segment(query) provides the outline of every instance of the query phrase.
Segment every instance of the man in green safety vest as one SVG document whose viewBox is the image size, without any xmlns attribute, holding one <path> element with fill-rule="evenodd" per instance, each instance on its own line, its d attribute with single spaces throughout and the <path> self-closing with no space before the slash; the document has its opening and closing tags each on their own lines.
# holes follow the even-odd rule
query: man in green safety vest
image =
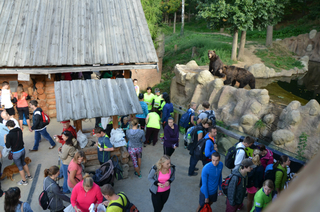
<svg viewBox="0 0 320 212">
<path fill-rule="evenodd" d="M 165 104 L 165 102 L 162 97 L 162 95 L 160 95 L 160 90 L 159 88 L 155 88 L 155 95 L 153 100 L 153 104 L 152 104 L 154 108 L 156 108 L 158 110 L 158 114 L 161 115 L 161 113 L 162 109 Z"/>
<path fill-rule="evenodd" d="M 147 93 L 144 93 L 144 101 L 147 105 L 148 107 L 148 111 L 150 112 L 152 108 L 152 105 L 154 98 L 155 95 L 152 93 L 152 88 L 150 87 L 147 88 Z"/>
</svg>

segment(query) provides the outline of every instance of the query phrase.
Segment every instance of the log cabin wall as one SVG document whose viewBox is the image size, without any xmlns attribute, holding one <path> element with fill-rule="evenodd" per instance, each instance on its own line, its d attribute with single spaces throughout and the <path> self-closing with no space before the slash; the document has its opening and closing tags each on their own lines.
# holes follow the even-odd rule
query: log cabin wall
<svg viewBox="0 0 320 212">
<path fill-rule="evenodd" d="M 0 75 L 0 87 L 2 87 L 3 80 L 4 81 L 18 81 L 19 84 L 22 84 L 25 92 L 30 96 L 32 101 L 34 99 L 38 101 L 39 105 L 45 113 L 49 115 L 50 118 L 55 118 L 56 116 L 56 103 L 54 89 L 54 78 L 55 78 L 54 74 L 51 74 L 51 78 L 49 79 L 47 75 L 30 75 L 30 81 L 19 81 L 17 75 Z M 18 119 L 18 115 L 16 110 L 16 113 L 15 118 Z M 32 113 L 32 111 L 30 111 L 30 116 Z M 31 115 L 30 120 L 32 117 Z"/>
</svg>

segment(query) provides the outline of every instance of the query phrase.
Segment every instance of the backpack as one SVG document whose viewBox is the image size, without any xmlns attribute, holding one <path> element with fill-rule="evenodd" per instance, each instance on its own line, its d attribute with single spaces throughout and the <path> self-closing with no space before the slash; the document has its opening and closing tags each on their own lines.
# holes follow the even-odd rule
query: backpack
<svg viewBox="0 0 320 212">
<path fill-rule="evenodd" d="M 179 126 L 184 127 L 182 128 L 187 128 L 189 125 L 192 113 L 191 110 L 188 110 L 187 112 L 182 115 L 180 120 L 179 122 Z"/>
<path fill-rule="evenodd" d="M 274 170 L 273 165 L 275 164 L 270 164 L 268 165 L 267 166 L 265 170 L 265 180 L 269 179 L 270 180 L 274 183 L 275 183 L 276 173 L 277 171 L 281 171 L 283 174 L 283 178 L 285 174 L 282 169 L 276 168 Z"/>
<path fill-rule="evenodd" d="M 211 206 L 207 203 L 205 204 L 204 205 L 200 210 L 199 212 L 212 212 Z"/>
<path fill-rule="evenodd" d="M 116 202 L 110 204 L 109 207 L 112 206 L 116 206 L 122 208 L 123 212 L 139 212 L 139 211 L 135 205 L 129 201 L 128 197 L 123 193 L 121 192 L 118 194 L 120 198 L 121 198 L 122 202 L 122 205 Z M 124 200 L 122 196 L 122 195 L 127 199 L 127 204 L 126 206 L 122 206 L 124 205 Z M 119 195 L 119 194 L 123 194 L 121 195 Z"/>
<path fill-rule="evenodd" d="M 189 128 L 186 133 L 184 137 L 184 141 L 186 145 L 186 146 L 191 143 L 193 143 L 193 140 L 191 134 L 194 128 L 194 126 L 193 126 Z"/>
<path fill-rule="evenodd" d="M 112 155 L 111 161 L 112 159 L 114 170 L 114 175 L 117 180 L 119 180 L 123 179 L 123 170 L 119 162 L 119 160 L 117 156 L 115 154 L 113 157 Z M 116 158 L 116 160 L 113 159 Z"/>
<path fill-rule="evenodd" d="M 195 158 L 199 159 L 200 160 L 204 159 L 205 157 L 204 152 L 206 144 L 207 139 L 208 140 L 213 141 L 209 138 L 203 138 L 199 140 L 195 149 L 194 150 L 194 154 Z"/>
<path fill-rule="evenodd" d="M 235 174 L 231 174 L 229 175 L 222 181 L 222 185 L 221 185 L 223 193 L 224 193 L 226 197 L 228 192 L 228 187 L 231 180 L 234 175 Z M 239 186 L 241 182 L 241 178 L 240 176 L 238 182 L 237 186 Z"/>
<path fill-rule="evenodd" d="M 109 160 L 101 165 L 100 168 L 95 171 L 95 175 L 92 177 L 94 181 L 97 185 L 102 186 L 105 184 L 109 184 L 113 185 L 114 179 L 114 169 L 112 160 L 109 159 Z"/>
<path fill-rule="evenodd" d="M 43 188 L 45 189 L 40 193 L 39 198 L 39 204 L 42 208 L 43 210 L 47 210 L 49 207 L 53 199 L 53 197 L 50 199 L 49 200 L 47 189 L 52 185 L 54 184 L 52 182 L 47 188 Z"/>
<path fill-rule="evenodd" d="M 207 114 L 207 118 L 211 120 L 212 122 L 212 126 L 216 126 L 216 118 L 212 110 L 210 112 L 208 111 L 203 112 Z"/>
<path fill-rule="evenodd" d="M 50 119 L 48 115 L 42 111 L 41 113 L 42 117 L 42 120 L 44 124 L 44 126 L 48 125 L 50 123 Z"/>
<path fill-rule="evenodd" d="M 230 169 L 232 169 L 236 166 L 234 165 L 236 154 L 238 149 L 241 149 L 245 151 L 245 149 L 241 147 L 237 148 L 235 147 L 239 144 L 237 142 L 235 145 L 229 148 L 225 157 L 225 166 Z"/>
</svg>

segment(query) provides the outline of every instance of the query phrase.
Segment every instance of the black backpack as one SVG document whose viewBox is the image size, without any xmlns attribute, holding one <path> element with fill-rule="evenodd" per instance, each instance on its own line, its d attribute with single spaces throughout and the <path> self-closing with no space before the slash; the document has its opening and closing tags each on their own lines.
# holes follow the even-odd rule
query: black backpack
<svg viewBox="0 0 320 212">
<path fill-rule="evenodd" d="M 275 164 L 269 164 L 266 168 L 265 176 L 265 178 L 264 176 L 265 180 L 269 179 L 270 180 L 274 183 L 275 183 L 276 173 L 277 171 L 281 171 L 283 174 L 283 178 L 285 175 L 285 173 L 283 172 L 284 171 L 278 168 L 273 168 L 273 165 Z M 272 170 L 271 168 L 270 170 L 268 166 L 272 166 Z M 267 168 L 268 167 L 268 170 Z"/>
<path fill-rule="evenodd" d="M 129 201 L 128 197 L 122 192 L 121 192 L 118 194 L 122 201 L 122 205 L 116 202 L 110 204 L 109 207 L 112 206 L 117 206 L 121 208 L 122 208 L 123 212 L 139 212 L 139 211 L 135 205 Z M 127 204 L 126 206 L 122 206 L 124 205 L 124 200 L 122 196 L 122 195 L 127 199 Z M 119 194 L 123 194 L 121 195 Z"/>
<path fill-rule="evenodd" d="M 50 200 L 48 196 L 47 190 L 50 186 L 54 184 L 55 183 L 51 183 L 47 188 L 43 188 L 45 189 L 40 193 L 39 198 L 39 205 L 44 209 L 42 210 L 47 210 L 49 207 L 53 199 L 53 196 Z"/>
<path fill-rule="evenodd" d="M 207 114 L 207 118 L 211 120 L 212 122 L 212 126 L 216 126 L 216 118 L 212 110 L 210 112 L 208 111 L 203 112 Z"/>
<path fill-rule="evenodd" d="M 231 174 L 229 175 L 222 181 L 222 186 L 221 184 L 222 190 L 222 191 L 225 195 L 226 197 L 228 193 L 228 187 L 232 178 L 234 175 L 235 174 Z M 237 186 L 239 186 L 241 182 L 241 177 L 237 177 L 240 179 L 238 179 L 238 183 Z"/>
<path fill-rule="evenodd" d="M 209 140 L 213 142 L 211 139 L 212 138 L 203 138 L 199 140 L 195 149 L 194 150 L 194 154 L 195 158 L 199 159 L 200 160 L 204 159 L 205 157 L 204 152 L 207 140 Z"/>
<path fill-rule="evenodd" d="M 113 155 L 111 159 L 113 164 L 114 170 L 114 177 L 118 180 L 124 179 L 123 178 L 123 170 L 120 163 L 119 164 L 119 160 L 117 156 L 115 155 Z"/>
<path fill-rule="evenodd" d="M 225 157 L 225 166 L 230 169 L 232 169 L 236 166 L 234 165 L 236 154 L 238 149 L 243 149 L 241 150 L 245 151 L 245 149 L 241 147 L 237 148 L 235 147 L 239 144 L 237 142 L 235 145 L 229 148 Z"/>
</svg>

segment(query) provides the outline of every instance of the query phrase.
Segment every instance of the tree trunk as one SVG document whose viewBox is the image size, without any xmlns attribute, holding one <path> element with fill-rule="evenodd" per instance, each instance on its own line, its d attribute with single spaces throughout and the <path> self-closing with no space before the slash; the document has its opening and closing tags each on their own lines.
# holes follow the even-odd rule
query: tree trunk
<svg viewBox="0 0 320 212">
<path fill-rule="evenodd" d="M 190 9 L 189 7 L 188 18 L 188 22 L 190 22 L 191 18 L 191 14 Z"/>
<path fill-rule="evenodd" d="M 266 45 L 268 47 L 272 47 L 273 33 L 273 26 L 268 26 L 267 29 Z"/>
<path fill-rule="evenodd" d="M 238 29 L 235 29 L 234 31 L 233 40 L 232 47 L 232 51 L 231 60 L 236 61 L 237 57 L 236 59 L 237 55 L 237 49 L 238 33 Z"/>
<path fill-rule="evenodd" d="M 176 31 L 176 11 L 174 14 L 174 19 L 173 32 L 174 34 Z"/>
<path fill-rule="evenodd" d="M 180 35 L 183 36 L 184 34 L 184 14 L 185 4 L 185 0 L 182 0 L 182 14 L 181 15 L 182 19 L 181 30 Z"/>
<path fill-rule="evenodd" d="M 241 33 L 240 48 L 239 46 L 238 60 L 239 60 L 243 59 L 245 46 L 246 38 L 246 31 L 242 31 Z"/>
</svg>

